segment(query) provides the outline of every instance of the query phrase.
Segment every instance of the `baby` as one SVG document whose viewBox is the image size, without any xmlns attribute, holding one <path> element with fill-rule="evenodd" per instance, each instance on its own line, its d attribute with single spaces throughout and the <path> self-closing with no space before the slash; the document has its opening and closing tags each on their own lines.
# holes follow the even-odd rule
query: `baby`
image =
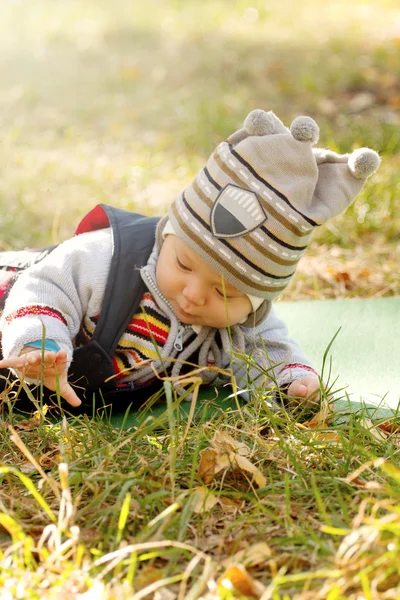
<svg viewBox="0 0 400 600">
<path fill-rule="evenodd" d="M 73 238 L 41 253 L 0 253 L 0 260 L 6 276 L 1 287 L 3 308 L 1 324 L 3 358 L 0 367 L 23 375 L 28 383 L 37 384 L 42 376 L 45 388 L 59 391 L 62 398 L 74 408 L 98 391 L 117 404 L 122 392 L 128 392 L 132 402 L 139 393 L 149 396 L 161 385 L 158 376 L 178 376 L 199 365 L 204 384 L 220 386 L 230 381 L 220 369 L 231 369 L 242 397 L 249 398 L 252 388 L 276 384 L 289 396 L 305 399 L 318 393 L 319 377 L 296 343 L 288 337 L 285 325 L 277 317 L 271 303 L 288 284 L 316 226 L 341 213 L 351 202 L 380 163 L 377 153 L 363 148 L 345 156 L 312 147 L 318 140 L 319 130 L 312 118 L 298 117 L 288 130 L 273 113 L 256 110 L 247 116 L 243 127 L 219 145 L 195 179 L 170 207 L 167 216 L 159 220 L 99 204 L 84 218 Z"/>
</svg>

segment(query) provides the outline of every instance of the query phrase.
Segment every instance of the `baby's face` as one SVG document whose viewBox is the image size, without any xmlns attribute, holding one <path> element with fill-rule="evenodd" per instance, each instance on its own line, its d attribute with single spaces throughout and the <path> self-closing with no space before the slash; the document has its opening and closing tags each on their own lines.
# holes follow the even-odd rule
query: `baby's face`
<svg viewBox="0 0 400 600">
<path fill-rule="evenodd" d="M 161 293 L 167 298 L 179 320 L 185 324 L 214 327 L 219 328 L 236 325 L 246 319 L 252 310 L 252 306 L 248 297 L 227 282 L 223 285 L 222 276 L 213 270 L 196 254 L 175 235 L 167 235 L 160 252 L 156 270 L 156 280 Z"/>
</svg>

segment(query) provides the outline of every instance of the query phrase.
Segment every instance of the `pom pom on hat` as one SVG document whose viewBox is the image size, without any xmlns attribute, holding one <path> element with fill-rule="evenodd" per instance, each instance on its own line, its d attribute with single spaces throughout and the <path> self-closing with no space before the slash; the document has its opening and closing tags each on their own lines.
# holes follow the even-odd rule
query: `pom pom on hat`
<svg viewBox="0 0 400 600">
<path fill-rule="evenodd" d="M 299 141 L 310 142 L 313 144 L 317 143 L 319 139 L 319 128 L 315 121 L 311 118 L 306 116 L 300 116 L 295 118 L 291 125 L 290 130 L 294 138 Z"/>
<path fill-rule="evenodd" d="M 268 113 L 260 109 L 256 109 L 249 113 L 244 122 L 244 127 L 250 136 L 260 136 L 273 134 L 275 130 L 275 122 L 273 117 L 271 113 Z"/>
<path fill-rule="evenodd" d="M 348 165 L 351 172 L 357 179 L 365 179 L 374 173 L 379 167 L 381 160 L 377 152 L 368 148 L 361 148 L 356 150 L 349 156 Z"/>
</svg>

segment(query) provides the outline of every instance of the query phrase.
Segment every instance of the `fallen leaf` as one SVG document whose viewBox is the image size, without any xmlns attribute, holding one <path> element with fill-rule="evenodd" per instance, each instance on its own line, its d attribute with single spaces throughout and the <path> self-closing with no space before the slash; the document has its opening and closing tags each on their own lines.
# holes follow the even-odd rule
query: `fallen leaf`
<svg viewBox="0 0 400 600">
<path fill-rule="evenodd" d="M 263 585 L 250 576 L 242 565 L 233 565 L 227 569 L 219 579 L 217 583 L 220 588 L 226 589 L 231 591 L 235 590 L 246 597 L 260 599 L 265 589 Z"/>
<path fill-rule="evenodd" d="M 312 419 L 302 424 L 304 425 L 302 426 L 313 429 L 320 427 L 326 427 L 331 421 L 333 412 L 331 407 L 327 401 L 323 401 L 321 409 L 312 417 Z"/>
<path fill-rule="evenodd" d="M 328 445 L 335 445 L 342 446 L 342 437 L 338 434 L 334 432 L 322 432 L 318 433 L 314 433 L 311 440 L 320 442 L 317 446 L 322 447 Z"/>
<path fill-rule="evenodd" d="M 242 503 L 244 502 L 225 497 L 219 497 L 218 500 L 219 504 L 221 505 L 222 509 L 227 511 L 228 512 L 233 512 L 239 509 L 244 504 Z"/>
<path fill-rule="evenodd" d="M 387 433 L 396 433 L 400 431 L 400 424 L 397 419 L 397 421 L 393 419 L 390 419 L 383 422 L 377 423 L 376 426 L 377 427 L 383 431 Z"/>
<path fill-rule="evenodd" d="M 45 416 L 49 409 L 48 405 L 44 404 L 41 412 L 35 411 L 29 419 L 19 420 L 14 423 L 14 429 L 28 431 L 37 430 L 38 424 L 44 416 Z"/>
<path fill-rule="evenodd" d="M 223 431 L 217 430 L 215 434 L 211 443 L 214 448 L 218 451 L 224 451 L 229 453 L 234 451 L 236 453 L 243 456 L 248 456 L 251 452 L 249 447 L 245 443 L 236 441 L 234 438 L 227 433 Z"/>
<path fill-rule="evenodd" d="M 205 486 L 200 486 L 192 490 L 191 507 L 194 512 L 200 514 L 208 512 L 217 504 L 218 500 L 216 496 Z"/>
<path fill-rule="evenodd" d="M 13 426 L 15 430 L 30 431 L 37 430 L 38 428 L 38 421 L 34 416 L 29 419 L 28 419 L 21 421 L 15 422 Z"/>
<path fill-rule="evenodd" d="M 231 453 L 230 457 L 232 464 L 236 464 L 240 469 L 252 473 L 254 480 L 259 487 L 264 487 L 267 482 L 266 478 L 259 469 L 244 456 Z"/>
<path fill-rule="evenodd" d="M 215 450 L 211 449 L 206 449 L 201 452 L 200 456 L 200 460 L 198 469 L 198 473 L 203 482 L 206 484 L 210 483 L 214 477 L 217 461 L 217 454 Z"/>
<path fill-rule="evenodd" d="M 222 470 L 226 470 L 230 468 L 231 467 L 230 454 L 228 454 L 224 452 L 225 453 L 217 453 L 217 460 L 215 468 L 215 474 L 221 471 Z"/>
<path fill-rule="evenodd" d="M 233 564 L 241 564 L 246 567 L 253 567 L 264 563 L 271 558 L 272 554 L 271 548 L 269 546 L 266 542 L 260 542 L 239 551 L 235 555 L 224 560 L 222 564 L 227 567 Z"/>
<path fill-rule="evenodd" d="M 59 464 L 61 458 L 60 455 L 59 448 L 57 447 L 43 454 L 38 457 L 38 461 L 41 466 L 47 469 L 51 468 Z"/>
<path fill-rule="evenodd" d="M 386 440 L 388 436 L 387 432 L 383 429 L 376 426 L 371 419 L 364 417 L 360 422 L 371 434 L 374 437 L 379 441 Z"/>
</svg>

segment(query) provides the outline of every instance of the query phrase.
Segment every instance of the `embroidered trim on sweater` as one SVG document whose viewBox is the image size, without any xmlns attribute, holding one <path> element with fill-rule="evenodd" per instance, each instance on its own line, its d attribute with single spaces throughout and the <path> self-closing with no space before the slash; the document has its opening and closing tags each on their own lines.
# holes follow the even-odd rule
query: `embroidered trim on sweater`
<svg viewBox="0 0 400 600">
<path fill-rule="evenodd" d="M 35 316 L 39 315 L 48 316 L 60 320 L 67 327 L 67 322 L 65 318 L 61 312 L 49 306 L 37 305 L 31 305 L 18 309 L 11 313 L 6 316 L 5 321 L 9 324 L 15 319 L 24 317 Z"/>
<path fill-rule="evenodd" d="M 294 363 L 294 364 L 285 365 L 282 369 L 281 374 L 285 372 L 286 370 L 291 369 L 300 368 L 300 369 L 308 371 L 318 376 L 318 374 L 312 367 L 302 364 L 298 363 Z"/>
</svg>

